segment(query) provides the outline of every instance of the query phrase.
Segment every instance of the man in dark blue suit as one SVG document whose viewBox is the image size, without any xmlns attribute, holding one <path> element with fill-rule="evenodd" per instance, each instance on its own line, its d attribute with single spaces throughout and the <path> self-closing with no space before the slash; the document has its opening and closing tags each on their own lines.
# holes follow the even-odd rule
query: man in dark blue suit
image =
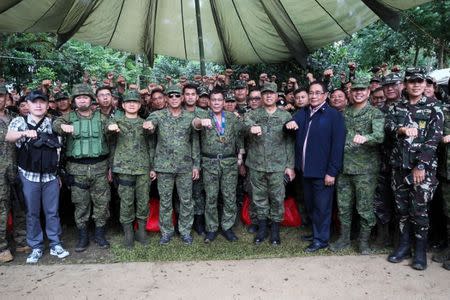
<svg viewBox="0 0 450 300">
<path fill-rule="evenodd" d="M 310 83 L 309 94 L 310 105 L 304 108 L 295 114 L 292 121 L 285 124 L 287 130 L 296 130 L 296 167 L 303 176 L 305 203 L 312 222 L 313 235 L 311 244 L 304 250 L 308 252 L 314 252 L 329 245 L 332 204 L 335 180 L 342 167 L 345 138 L 345 124 L 342 114 L 327 104 L 327 91 L 325 85 L 321 82 Z"/>
</svg>

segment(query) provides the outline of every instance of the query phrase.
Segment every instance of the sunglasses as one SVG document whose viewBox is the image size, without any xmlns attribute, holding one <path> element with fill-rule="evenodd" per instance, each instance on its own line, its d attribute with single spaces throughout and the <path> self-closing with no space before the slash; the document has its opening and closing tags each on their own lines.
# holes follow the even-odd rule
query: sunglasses
<svg viewBox="0 0 450 300">
<path fill-rule="evenodd" d="M 170 98 L 179 98 L 182 96 L 179 94 L 171 94 L 167 96 Z"/>
</svg>

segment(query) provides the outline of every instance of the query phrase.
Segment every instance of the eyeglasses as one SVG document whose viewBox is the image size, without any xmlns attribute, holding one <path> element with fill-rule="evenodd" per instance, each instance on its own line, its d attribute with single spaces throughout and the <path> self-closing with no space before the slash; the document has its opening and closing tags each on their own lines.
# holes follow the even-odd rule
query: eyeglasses
<svg viewBox="0 0 450 300">
<path fill-rule="evenodd" d="M 182 96 L 179 94 L 171 94 L 167 96 L 170 98 L 179 98 Z"/>
<path fill-rule="evenodd" d="M 325 92 L 309 92 L 308 95 L 311 96 L 319 96 L 323 94 L 325 94 Z"/>
<path fill-rule="evenodd" d="M 259 101 L 263 98 L 259 97 L 253 97 L 249 98 L 249 101 Z"/>
</svg>

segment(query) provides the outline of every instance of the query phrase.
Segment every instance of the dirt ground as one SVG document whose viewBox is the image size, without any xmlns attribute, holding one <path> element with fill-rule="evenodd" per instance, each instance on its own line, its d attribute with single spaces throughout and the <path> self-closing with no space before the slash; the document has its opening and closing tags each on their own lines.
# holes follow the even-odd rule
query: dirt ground
<svg viewBox="0 0 450 300">
<path fill-rule="evenodd" d="M 446 271 L 438 263 L 429 262 L 429 267 L 425 272 L 414 271 L 407 263 L 393 264 L 387 262 L 384 255 L 364 256 L 324 256 L 293 258 L 228 261 L 178 262 L 95 264 L 47 265 L 28 266 L 18 265 L 0 266 L 0 299 L 75 299 L 91 299 L 95 298 L 106 299 L 208 299 L 213 297 L 217 299 L 357 299 L 450 299 L 450 272 Z"/>
</svg>

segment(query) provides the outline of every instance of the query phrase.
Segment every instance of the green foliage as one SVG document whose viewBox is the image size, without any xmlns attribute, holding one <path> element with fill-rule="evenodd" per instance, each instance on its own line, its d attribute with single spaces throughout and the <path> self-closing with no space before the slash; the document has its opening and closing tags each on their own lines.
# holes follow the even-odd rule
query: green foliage
<svg viewBox="0 0 450 300">
<path fill-rule="evenodd" d="M 39 84 L 40 85 L 42 81 L 48 79 L 54 81 L 57 79 L 57 75 L 55 71 L 52 68 L 43 66 L 41 67 L 39 67 L 34 77 L 33 76 L 32 88 L 37 88 Z"/>
</svg>

